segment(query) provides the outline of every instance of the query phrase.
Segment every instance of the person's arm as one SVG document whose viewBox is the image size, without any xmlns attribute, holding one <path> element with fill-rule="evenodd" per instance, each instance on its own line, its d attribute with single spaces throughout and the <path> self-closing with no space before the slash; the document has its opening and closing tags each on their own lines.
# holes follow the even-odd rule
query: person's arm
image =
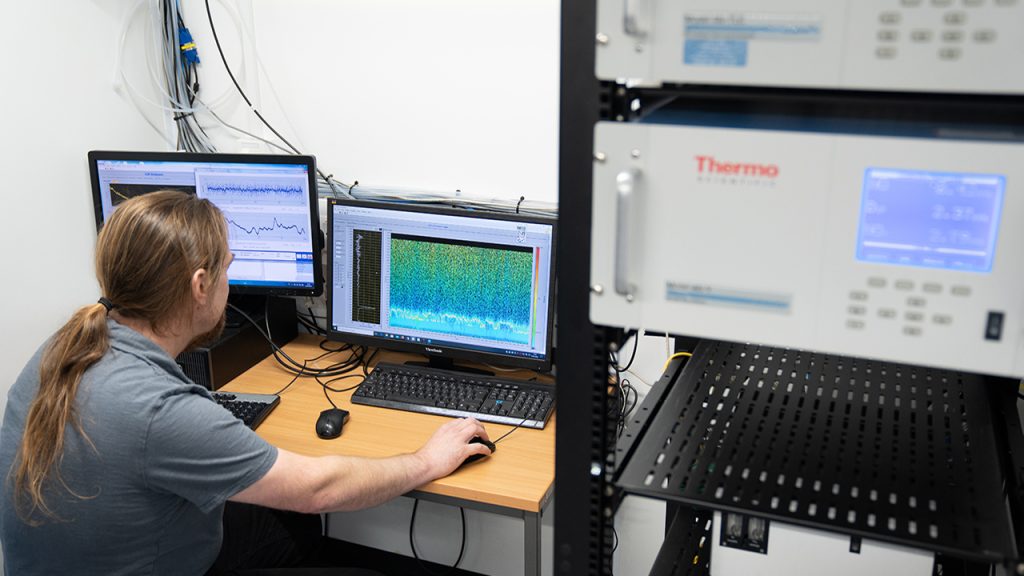
<svg viewBox="0 0 1024 576">
<path fill-rule="evenodd" d="M 313 513 L 355 510 L 375 506 L 452 472 L 469 456 L 475 454 L 489 454 L 489 449 L 481 444 L 467 444 L 475 435 L 488 439 L 484 426 L 474 419 L 460 419 L 443 424 L 416 453 L 378 459 L 341 456 L 308 457 L 279 449 L 276 462 L 261 479 L 233 496 L 229 500 L 282 509 Z"/>
</svg>

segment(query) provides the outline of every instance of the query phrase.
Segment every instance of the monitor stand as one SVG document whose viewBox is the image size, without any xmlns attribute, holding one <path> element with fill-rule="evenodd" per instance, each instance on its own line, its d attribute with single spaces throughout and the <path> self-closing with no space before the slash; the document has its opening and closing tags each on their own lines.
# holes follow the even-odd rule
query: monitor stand
<svg viewBox="0 0 1024 576">
<path fill-rule="evenodd" d="M 408 361 L 404 364 L 415 366 L 419 366 L 467 374 L 490 376 L 494 376 L 493 372 L 483 369 L 461 365 L 456 365 L 453 358 L 432 356 L 428 356 L 428 361 Z"/>
</svg>

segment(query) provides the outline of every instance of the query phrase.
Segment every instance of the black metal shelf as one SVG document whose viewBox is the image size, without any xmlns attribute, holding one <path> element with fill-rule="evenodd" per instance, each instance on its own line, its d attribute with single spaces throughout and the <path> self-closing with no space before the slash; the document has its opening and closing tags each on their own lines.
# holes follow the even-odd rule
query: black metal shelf
<svg viewBox="0 0 1024 576">
<path fill-rule="evenodd" d="M 650 572 L 650 576 L 709 576 L 710 572 L 711 534 L 712 512 L 691 509 L 687 507 L 680 507 L 671 523 L 663 544 Z"/>
<path fill-rule="evenodd" d="M 1001 562 L 1018 557 L 1003 485 L 1003 464 L 997 455 L 991 389 L 1016 383 L 941 370 L 761 346 L 704 340 L 680 372 L 637 439 L 619 469 L 617 483 L 624 491 L 704 508 L 739 511 L 801 525 L 880 540 L 984 562 Z"/>
</svg>

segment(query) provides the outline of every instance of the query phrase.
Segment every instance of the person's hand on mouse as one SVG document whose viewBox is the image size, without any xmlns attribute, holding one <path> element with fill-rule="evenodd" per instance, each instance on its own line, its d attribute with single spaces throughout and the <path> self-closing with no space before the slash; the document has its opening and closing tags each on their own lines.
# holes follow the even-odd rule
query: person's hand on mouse
<svg viewBox="0 0 1024 576">
<path fill-rule="evenodd" d="M 482 424 L 474 418 L 464 418 L 450 421 L 439 427 L 430 438 L 416 453 L 427 464 L 431 478 L 439 478 L 450 474 L 468 457 L 473 454 L 490 455 L 490 450 L 485 444 L 470 444 L 469 441 L 475 436 L 490 440 Z"/>
</svg>

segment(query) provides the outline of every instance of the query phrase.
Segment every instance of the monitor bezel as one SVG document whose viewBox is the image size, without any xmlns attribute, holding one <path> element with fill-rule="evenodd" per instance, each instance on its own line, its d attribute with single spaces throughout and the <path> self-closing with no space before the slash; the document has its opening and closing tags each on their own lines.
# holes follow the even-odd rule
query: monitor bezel
<svg viewBox="0 0 1024 576">
<path fill-rule="evenodd" d="M 522 368 L 548 373 L 553 365 L 555 326 L 556 252 L 558 227 L 556 218 L 468 209 L 439 207 L 428 205 L 390 201 L 384 202 L 339 198 L 329 198 L 327 204 L 328 284 L 325 288 L 327 308 L 326 330 L 328 340 L 397 351 L 418 353 L 428 358 L 457 359 L 512 368 Z M 509 356 L 497 353 L 446 346 L 441 354 L 426 350 L 430 348 L 439 348 L 437 344 L 426 344 L 406 342 L 334 329 L 332 321 L 334 309 L 333 281 L 335 264 L 333 247 L 334 209 L 335 205 L 341 205 L 420 213 L 446 215 L 466 218 L 499 220 L 547 225 L 551 227 L 550 270 L 549 275 L 547 315 L 548 335 L 543 359 Z"/>
<path fill-rule="evenodd" d="M 274 286 L 260 286 L 229 284 L 230 294 L 247 295 L 303 296 L 315 297 L 322 295 L 324 284 L 322 257 L 323 242 L 320 227 L 316 164 L 314 156 L 306 155 L 214 153 L 127 151 L 97 150 L 88 152 L 88 159 L 95 217 L 98 232 L 104 222 L 102 203 L 98 165 L 99 161 L 128 161 L 197 162 L 230 164 L 234 163 L 265 164 L 284 164 L 305 165 L 308 178 L 310 217 L 309 227 L 311 231 L 314 279 L 312 287 Z"/>
</svg>

